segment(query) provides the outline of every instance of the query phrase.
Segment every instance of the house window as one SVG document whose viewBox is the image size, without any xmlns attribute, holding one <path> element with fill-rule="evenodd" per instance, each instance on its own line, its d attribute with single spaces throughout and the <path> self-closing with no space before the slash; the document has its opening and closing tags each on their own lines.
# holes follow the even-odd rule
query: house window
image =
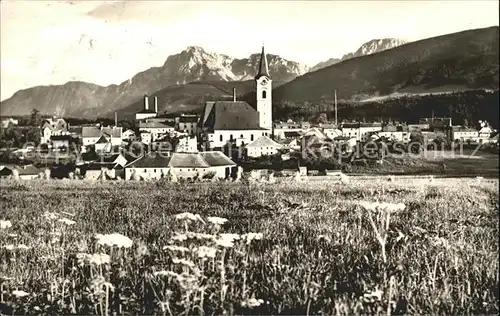
<svg viewBox="0 0 500 316">
<path fill-rule="evenodd" d="M 156 169 L 154 169 L 154 173 L 156 173 Z"/>
<path fill-rule="evenodd" d="M 220 135 L 220 140 L 222 143 L 223 139 L 223 135 Z"/>
<path fill-rule="evenodd" d="M 241 133 L 240 138 L 243 138 L 243 134 L 242 135 Z"/>
<path fill-rule="evenodd" d="M 144 172 L 147 172 L 147 169 L 144 169 Z"/>
<path fill-rule="evenodd" d="M 250 136 L 250 140 L 253 141 L 254 140 L 254 136 L 252 133 Z"/>
<path fill-rule="evenodd" d="M 233 139 L 233 135 L 231 133 L 230 135 L 230 141 L 234 140 Z"/>
<path fill-rule="evenodd" d="M 267 94 L 267 92 L 266 91 L 262 91 L 262 98 L 265 99 Z"/>
</svg>

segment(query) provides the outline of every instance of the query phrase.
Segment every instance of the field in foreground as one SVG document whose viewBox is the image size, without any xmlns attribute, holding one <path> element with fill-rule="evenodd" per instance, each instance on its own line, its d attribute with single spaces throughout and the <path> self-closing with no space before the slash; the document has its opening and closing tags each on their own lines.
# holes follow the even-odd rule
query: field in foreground
<svg viewBox="0 0 500 316">
<path fill-rule="evenodd" d="M 396 180 L 392 183 L 381 177 L 379 181 L 352 181 L 343 184 L 327 182 L 262 184 L 204 183 L 185 184 L 117 182 L 111 183 L 91 183 L 68 181 L 1 182 L 0 277 L 2 283 L 1 314 L 147 314 L 170 315 L 193 314 L 372 314 L 376 313 L 409 314 L 497 314 L 499 301 L 498 216 L 498 181 L 467 179 L 442 179 L 430 181 Z M 386 205 L 363 203 L 376 201 L 392 203 Z"/>
</svg>

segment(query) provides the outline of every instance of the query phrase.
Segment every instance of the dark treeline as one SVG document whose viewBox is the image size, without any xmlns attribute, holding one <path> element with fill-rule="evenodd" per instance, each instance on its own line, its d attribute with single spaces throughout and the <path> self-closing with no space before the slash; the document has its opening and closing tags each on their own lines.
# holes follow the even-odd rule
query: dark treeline
<svg viewBox="0 0 500 316">
<path fill-rule="evenodd" d="M 499 124 L 499 90 L 491 92 L 481 90 L 445 94 L 404 97 L 376 102 L 356 103 L 338 103 L 338 120 L 379 121 L 402 121 L 410 123 L 418 123 L 420 117 L 451 117 L 454 125 L 461 125 L 465 120 L 471 124 L 476 125 L 479 120 L 488 120 L 493 127 L 498 128 Z M 312 120 L 322 113 L 326 113 L 330 121 L 334 119 L 334 100 L 322 100 L 314 103 L 306 102 L 302 104 L 286 101 L 279 102 L 274 108 L 274 115 L 276 119 Z"/>
</svg>

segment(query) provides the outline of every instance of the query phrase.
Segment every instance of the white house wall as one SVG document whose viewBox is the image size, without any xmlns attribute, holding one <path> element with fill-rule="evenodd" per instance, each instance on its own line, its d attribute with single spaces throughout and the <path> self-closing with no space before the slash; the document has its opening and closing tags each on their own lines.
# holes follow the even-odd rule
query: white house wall
<svg viewBox="0 0 500 316">
<path fill-rule="evenodd" d="M 231 135 L 236 142 L 236 146 L 240 146 L 246 144 L 248 144 L 255 140 L 259 137 L 270 133 L 266 130 L 217 130 L 213 133 L 209 134 L 208 138 L 210 143 L 210 148 L 221 147 L 225 146 L 230 139 L 231 139 Z"/>
<path fill-rule="evenodd" d="M 200 177 L 210 172 L 215 172 L 216 176 L 222 178 L 226 178 L 226 168 L 230 168 L 227 170 L 230 172 L 232 166 L 222 166 L 218 167 L 198 168 L 172 168 L 172 171 L 178 179 L 185 179 L 190 178 L 192 179 L 198 175 Z M 133 171 L 135 170 L 136 174 L 145 179 L 161 179 L 163 171 L 165 176 L 168 175 L 169 168 L 163 167 L 147 168 L 143 168 L 127 167 L 125 170 L 125 180 L 132 180 Z"/>
</svg>

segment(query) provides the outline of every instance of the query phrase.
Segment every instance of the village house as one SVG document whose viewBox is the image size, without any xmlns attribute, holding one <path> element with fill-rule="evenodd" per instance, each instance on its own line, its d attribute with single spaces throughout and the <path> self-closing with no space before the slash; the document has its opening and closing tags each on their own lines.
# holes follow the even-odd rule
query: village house
<svg viewBox="0 0 500 316">
<path fill-rule="evenodd" d="M 194 115 L 186 115 L 184 114 L 180 116 L 175 118 L 175 126 L 177 131 L 183 132 L 189 135 L 197 135 L 198 129 L 198 123 L 199 119 L 198 116 Z"/>
<path fill-rule="evenodd" d="M 68 150 L 71 144 L 77 145 L 78 143 L 78 138 L 74 138 L 73 136 L 69 135 L 53 135 L 55 136 L 51 136 L 50 140 L 52 148 L 52 149 L 57 150 Z"/>
<path fill-rule="evenodd" d="M 103 180 L 113 180 L 117 178 L 117 171 L 122 171 L 123 175 L 123 167 L 119 165 L 110 163 L 91 162 L 93 163 L 86 164 L 78 167 L 80 173 L 85 180 L 100 180 L 104 177 L 106 178 Z"/>
<path fill-rule="evenodd" d="M 255 158 L 263 156 L 269 156 L 277 154 L 283 146 L 266 136 L 261 136 L 252 142 L 245 146 L 246 151 L 246 155 L 249 157 Z"/>
<path fill-rule="evenodd" d="M 410 140 L 410 131 L 408 127 L 404 125 L 394 125 L 390 123 L 383 126 L 381 131 L 380 131 L 376 133 L 379 137 L 383 137 L 389 140 L 395 141 L 397 142 L 408 143 Z"/>
<path fill-rule="evenodd" d="M 267 59 L 263 46 L 260 58 L 259 72 L 255 78 L 257 103 L 257 110 L 253 109 L 247 102 L 241 101 L 236 101 L 236 94 L 233 88 L 233 101 L 225 101 L 207 102 L 201 117 L 199 128 L 202 135 L 202 144 L 205 148 L 214 149 L 219 149 L 230 143 L 240 147 L 251 142 L 263 135 L 267 136 L 272 133 L 272 81 L 269 75 Z"/>
<path fill-rule="evenodd" d="M 480 128 L 478 132 L 478 136 L 480 144 L 481 143 L 487 143 L 494 142 L 492 138 L 492 137 L 496 131 L 491 127 L 487 121 L 479 121 Z"/>
<path fill-rule="evenodd" d="M 140 140 L 143 144 L 148 145 L 152 142 L 152 137 L 150 132 L 144 131 L 140 131 Z"/>
<path fill-rule="evenodd" d="M 112 151 L 112 147 L 111 138 L 109 135 L 103 134 L 94 145 L 94 148 L 96 152 L 106 152 L 108 153 Z"/>
<path fill-rule="evenodd" d="M 149 142 L 153 142 L 162 137 L 174 132 L 175 128 L 174 126 L 166 122 L 154 121 L 150 121 L 147 119 L 138 123 L 138 127 L 141 134 L 141 141 L 142 139 L 142 132 L 146 132 L 150 134 L 149 136 Z"/>
<path fill-rule="evenodd" d="M 342 136 L 342 131 L 334 124 L 329 123 L 325 123 L 323 124 L 319 124 L 319 126 L 323 134 L 327 136 L 328 138 L 333 139 L 336 137 L 341 136 Z"/>
<path fill-rule="evenodd" d="M 19 121 L 17 119 L 11 118 L 7 118 L 3 120 L 2 121 L 2 126 L 3 128 L 7 128 L 9 125 L 13 125 L 15 126 L 19 124 Z"/>
<path fill-rule="evenodd" d="M 131 142 L 136 140 L 136 136 L 134 131 L 130 129 L 128 129 L 123 132 L 122 133 L 122 141 L 127 141 Z"/>
<path fill-rule="evenodd" d="M 432 130 L 436 130 L 443 131 L 451 129 L 452 125 L 452 120 L 451 118 L 443 117 L 432 117 L 430 118 L 420 118 L 419 123 L 421 125 L 425 125 L 429 126 L 428 128 Z"/>
<path fill-rule="evenodd" d="M 460 126 L 453 126 L 451 132 L 451 139 L 452 141 L 473 142 L 477 141 L 478 137 L 478 130 L 472 128 Z"/>
<path fill-rule="evenodd" d="M 144 109 L 136 113 L 135 116 L 136 121 L 138 121 L 149 118 L 153 118 L 157 116 L 158 112 L 158 99 L 155 95 L 154 100 L 154 107 L 150 109 L 149 104 L 149 99 L 148 95 L 144 95 Z"/>
<path fill-rule="evenodd" d="M 295 135 L 300 134 L 304 131 L 301 124 L 289 120 L 286 122 L 282 122 L 280 121 L 273 124 L 273 129 L 274 135 L 276 139 L 281 139 L 290 138 L 292 134 Z"/>
<path fill-rule="evenodd" d="M 194 136 L 185 135 L 177 138 L 177 143 L 175 147 L 175 152 L 184 152 L 193 153 L 198 152 L 198 145 L 197 138 L 198 137 Z"/>
<path fill-rule="evenodd" d="M 375 132 L 380 132 L 382 129 L 382 124 L 378 122 L 372 123 L 368 123 L 357 122 L 353 123 L 346 123 L 342 124 L 342 136 L 347 137 L 354 138 L 358 141 L 363 142 L 367 140 L 370 136 L 370 133 Z"/>
<path fill-rule="evenodd" d="M 105 139 L 109 141 L 112 147 L 120 146 L 122 142 L 122 127 L 118 127 L 114 126 L 113 127 L 93 126 L 82 126 L 82 145 L 86 147 L 95 145 L 101 138 L 101 136 L 105 136 Z M 100 141 L 103 142 L 103 140 Z"/>
<path fill-rule="evenodd" d="M 40 143 L 45 144 L 50 143 L 51 136 L 61 135 L 65 135 L 69 134 L 68 130 L 68 125 L 64 119 L 53 117 L 55 118 L 46 119 L 42 122 L 41 129 L 41 134 Z"/>
<path fill-rule="evenodd" d="M 177 179 L 185 179 L 190 180 L 196 178 L 200 178 L 209 173 L 214 173 L 217 178 L 228 178 L 234 171 L 234 169 L 237 165 L 228 157 L 221 152 L 217 151 L 207 151 L 209 152 L 189 153 L 173 153 L 170 155 L 160 155 L 153 153 L 148 154 L 141 157 L 127 165 L 125 169 L 125 179 L 130 180 L 136 177 L 142 180 L 159 179 L 166 177 L 170 172 L 174 173 Z"/>
<path fill-rule="evenodd" d="M 0 168 L 0 178 L 9 178 L 13 177 L 16 172 L 20 180 L 31 180 L 36 179 L 43 178 L 44 174 L 44 170 L 36 167 L 33 165 L 2 165 Z"/>
</svg>

